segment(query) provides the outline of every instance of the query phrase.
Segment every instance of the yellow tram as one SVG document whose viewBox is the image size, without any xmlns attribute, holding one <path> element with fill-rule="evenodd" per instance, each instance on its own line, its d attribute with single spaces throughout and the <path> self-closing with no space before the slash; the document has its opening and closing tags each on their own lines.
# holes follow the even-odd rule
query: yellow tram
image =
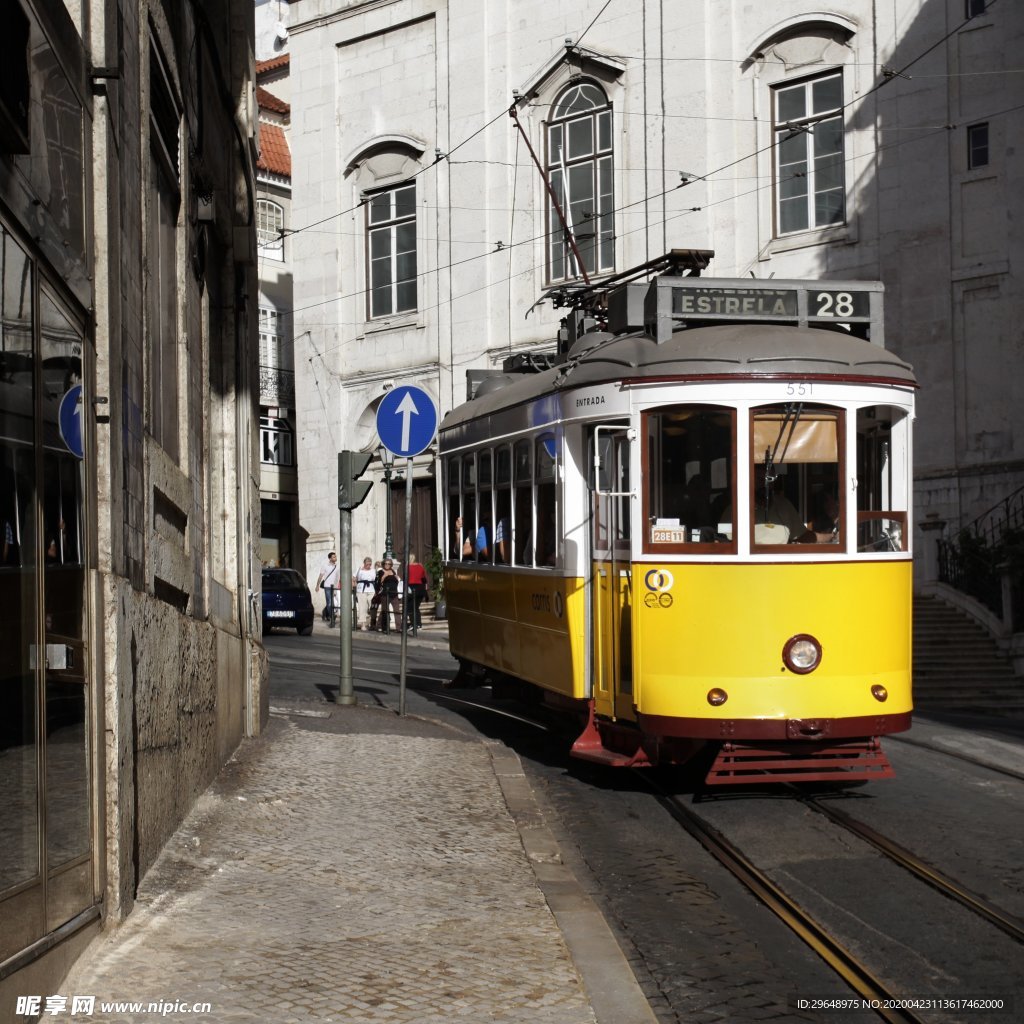
<svg viewBox="0 0 1024 1024">
<path fill-rule="evenodd" d="M 572 752 L 614 766 L 683 762 L 714 743 L 708 783 L 881 778 L 892 774 L 878 737 L 909 728 L 911 719 L 911 467 L 914 378 L 911 368 L 882 345 L 882 285 L 872 282 L 763 281 L 667 275 L 608 296 L 608 330 L 581 334 L 562 362 L 538 373 L 485 380 L 475 397 L 446 416 L 439 432 L 449 551 L 445 577 L 451 648 L 466 673 L 519 680 L 537 689 L 547 702 L 577 711 L 585 724 Z"/>
</svg>

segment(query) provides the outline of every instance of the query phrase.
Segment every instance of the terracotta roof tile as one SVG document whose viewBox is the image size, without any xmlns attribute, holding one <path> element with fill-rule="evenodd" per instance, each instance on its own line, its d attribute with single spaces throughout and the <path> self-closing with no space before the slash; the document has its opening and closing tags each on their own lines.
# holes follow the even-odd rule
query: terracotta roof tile
<svg viewBox="0 0 1024 1024">
<path fill-rule="evenodd" d="M 256 93 L 259 107 L 281 114 L 290 114 L 290 104 L 282 100 L 261 86 L 257 86 Z"/>
<path fill-rule="evenodd" d="M 261 61 L 256 61 L 256 70 L 257 74 L 280 69 L 289 65 L 290 57 L 289 53 L 283 53 L 278 56 Z"/>
<path fill-rule="evenodd" d="M 286 135 L 281 127 L 261 121 L 260 128 L 260 154 L 257 164 L 258 169 L 273 174 L 291 177 L 291 160 L 290 151 Z"/>
</svg>

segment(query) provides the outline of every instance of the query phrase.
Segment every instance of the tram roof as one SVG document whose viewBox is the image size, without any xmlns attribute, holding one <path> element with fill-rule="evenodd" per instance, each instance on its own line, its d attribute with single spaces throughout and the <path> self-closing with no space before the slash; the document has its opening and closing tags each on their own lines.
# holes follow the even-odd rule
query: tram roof
<svg viewBox="0 0 1024 1024">
<path fill-rule="evenodd" d="M 517 379 L 503 387 L 458 406 L 443 419 L 441 430 L 550 394 L 611 382 L 669 379 L 701 379 L 827 376 L 914 387 L 916 380 L 911 366 L 886 349 L 841 331 L 770 324 L 726 324 L 680 330 L 660 344 L 644 334 L 612 335 L 601 333 L 582 336 L 567 361 L 547 371 Z"/>
</svg>

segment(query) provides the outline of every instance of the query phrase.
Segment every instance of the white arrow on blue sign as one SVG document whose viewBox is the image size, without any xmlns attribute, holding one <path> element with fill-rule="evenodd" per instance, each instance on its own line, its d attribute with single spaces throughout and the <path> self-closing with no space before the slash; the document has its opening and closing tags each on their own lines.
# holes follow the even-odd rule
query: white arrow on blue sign
<svg viewBox="0 0 1024 1024">
<path fill-rule="evenodd" d="M 58 422 L 60 434 L 69 451 L 80 459 L 84 458 L 84 444 L 82 406 L 83 392 L 82 385 L 75 385 L 64 394 L 59 405 L 58 416 Z"/>
<path fill-rule="evenodd" d="M 425 451 L 434 439 L 438 424 L 438 412 L 433 400 L 427 392 L 420 387 L 409 385 L 402 385 L 388 392 L 378 407 L 376 417 L 377 431 L 383 445 L 396 456 L 411 457 Z"/>
</svg>

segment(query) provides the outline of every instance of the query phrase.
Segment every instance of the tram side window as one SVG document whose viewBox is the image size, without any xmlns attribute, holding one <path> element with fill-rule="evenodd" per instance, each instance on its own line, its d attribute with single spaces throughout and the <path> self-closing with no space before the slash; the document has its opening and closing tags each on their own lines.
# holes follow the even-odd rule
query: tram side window
<svg viewBox="0 0 1024 1024">
<path fill-rule="evenodd" d="M 495 529 L 493 541 L 493 555 L 496 564 L 510 564 L 512 548 L 511 489 L 512 479 L 512 450 L 510 445 L 502 445 L 495 450 Z"/>
<path fill-rule="evenodd" d="M 529 440 L 516 441 L 513 451 L 514 497 L 513 535 L 514 539 L 514 562 L 518 565 L 533 566 L 533 512 L 531 446 Z"/>
<path fill-rule="evenodd" d="M 476 553 L 476 538 L 477 534 L 476 511 L 476 482 L 477 482 L 475 457 L 471 454 L 462 458 L 462 555 L 462 559 L 472 559 Z"/>
<path fill-rule="evenodd" d="M 475 544 L 476 555 L 478 562 L 492 563 L 494 556 L 493 513 L 492 500 L 492 455 L 490 450 L 478 453 L 478 503 L 477 530 Z"/>
<path fill-rule="evenodd" d="M 664 548 L 733 542 L 734 535 L 731 518 L 734 496 L 735 409 L 703 405 L 678 405 L 650 411 L 646 416 L 646 434 L 648 470 L 646 499 L 647 503 L 648 543 L 651 547 Z"/>
<path fill-rule="evenodd" d="M 460 459 L 454 456 L 447 459 L 445 480 L 448 526 L 451 536 L 450 542 L 445 556 L 452 559 L 461 559 L 463 538 L 459 529 L 458 524 L 462 514 L 460 499 Z"/>
<path fill-rule="evenodd" d="M 864 552 L 907 551 L 908 531 L 906 527 L 909 483 L 909 419 L 904 411 L 888 406 L 876 406 L 857 410 L 857 551 Z"/>
<path fill-rule="evenodd" d="M 556 566 L 560 554 L 558 540 L 556 491 L 555 438 L 541 438 L 535 444 L 536 525 L 535 564 L 539 567 Z"/>
<path fill-rule="evenodd" d="M 840 483 L 843 478 L 842 466 L 843 411 L 798 402 L 755 408 L 752 413 L 751 468 L 751 536 L 753 549 L 789 544 L 834 544 L 843 550 L 844 497 Z"/>
</svg>

